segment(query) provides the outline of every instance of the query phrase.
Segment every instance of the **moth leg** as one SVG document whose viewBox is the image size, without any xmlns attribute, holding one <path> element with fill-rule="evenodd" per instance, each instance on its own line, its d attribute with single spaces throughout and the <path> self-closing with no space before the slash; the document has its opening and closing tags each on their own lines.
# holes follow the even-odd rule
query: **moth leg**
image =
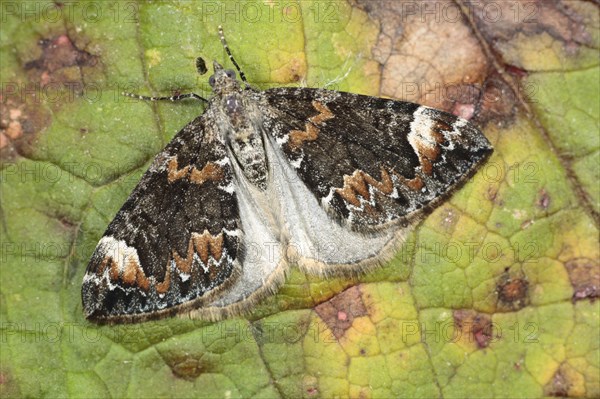
<svg viewBox="0 0 600 399">
<path fill-rule="evenodd" d="M 172 96 L 163 96 L 159 97 L 138 95 L 134 93 L 122 92 L 121 94 L 124 96 L 135 98 L 146 101 L 173 101 L 171 102 L 183 100 L 191 98 L 202 101 L 208 102 L 208 100 L 194 93 L 189 93 Z"/>
</svg>

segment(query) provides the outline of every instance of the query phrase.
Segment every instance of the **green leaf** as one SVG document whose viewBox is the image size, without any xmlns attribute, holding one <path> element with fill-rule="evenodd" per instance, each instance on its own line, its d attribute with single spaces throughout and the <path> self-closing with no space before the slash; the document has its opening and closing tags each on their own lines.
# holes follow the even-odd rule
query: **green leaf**
<svg viewBox="0 0 600 399">
<path fill-rule="evenodd" d="M 2 2 L 0 36 L 1 109 L 0 114 L 0 263 L 0 396 L 5 397 L 481 397 L 600 396 L 598 288 L 600 284 L 598 239 L 600 70 L 597 57 L 600 38 L 598 7 L 593 2 L 535 3 L 500 2 L 491 5 L 440 3 L 313 1 L 282 2 Z M 253 85 L 259 88 L 305 85 L 416 101 L 473 117 L 496 148 L 492 157 L 464 187 L 417 226 L 389 263 L 356 278 L 322 279 L 293 270 L 280 291 L 258 304 L 249 315 L 214 323 L 176 318 L 125 326 L 98 326 L 83 319 L 80 292 L 85 267 L 99 238 L 156 154 L 185 124 L 204 111 L 199 103 L 146 103 L 121 97 L 122 91 L 164 95 L 177 91 L 209 96 L 208 75 L 198 76 L 193 63 L 198 56 L 230 65 L 216 33 L 222 23 L 231 49 Z"/>
</svg>

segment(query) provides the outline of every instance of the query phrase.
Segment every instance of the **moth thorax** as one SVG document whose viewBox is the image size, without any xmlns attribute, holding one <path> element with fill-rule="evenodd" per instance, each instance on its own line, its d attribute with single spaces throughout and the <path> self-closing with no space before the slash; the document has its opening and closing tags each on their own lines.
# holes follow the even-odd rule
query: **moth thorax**
<svg viewBox="0 0 600 399">
<path fill-rule="evenodd" d="M 261 136 L 258 132 L 250 127 L 237 132 L 236 136 L 230 142 L 231 148 L 246 178 L 254 185 L 262 190 L 266 189 L 267 175 L 266 157 Z"/>
<path fill-rule="evenodd" d="M 223 98 L 224 107 L 223 108 L 226 114 L 229 119 L 234 131 L 238 131 L 240 129 L 244 129 L 249 124 L 248 114 L 246 108 L 244 104 L 243 97 L 238 93 L 234 93 L 228 95 Z"/>
</svg>

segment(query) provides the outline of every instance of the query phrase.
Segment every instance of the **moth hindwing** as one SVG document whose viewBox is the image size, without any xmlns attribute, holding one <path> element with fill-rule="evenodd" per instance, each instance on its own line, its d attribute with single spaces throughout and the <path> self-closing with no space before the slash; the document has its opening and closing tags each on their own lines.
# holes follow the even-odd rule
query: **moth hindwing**
<svg viewBox="0 0 600 399">
<path fill-rule="evenodd" d="M 410 103 L 319 89 L 281 88 L 259 91 L 250 87 L 238 67 L 244 87 L 236 80 L 236 74 L 213 62 L 214 74 L 209 81 L 214 90 L 210 101 L 192 93 L 168 98 L 140 98 L 173 100 L 191 98 L 207 101 L 205 112 L 182 129 L 157 157 L 103 235 L 87 268 L 82 287 L 83 309 L 87 318 L 101 322 L 132 322 L 180 313 L 199 318 L 218 319 L 247 310 L 253 304 L 279 287 L 290 265 L 321 276 L 358 273 L 389 258 L 411 224 L 432 209 L 476 171 L 493 149 L 483 134 L 470 123 L 445 112 Z"/>
</svg>

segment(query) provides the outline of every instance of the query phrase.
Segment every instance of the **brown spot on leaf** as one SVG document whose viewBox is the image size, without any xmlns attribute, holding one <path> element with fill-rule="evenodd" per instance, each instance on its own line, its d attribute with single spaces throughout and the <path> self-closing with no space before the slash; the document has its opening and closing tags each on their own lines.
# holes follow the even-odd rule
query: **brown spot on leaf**
<svg viewBox="0 0 600 399">
<path fill-rule="evenodd" d="M 517 107 L 517 98 L 509 84 L 505 82 L 500 74 L 496 72 L 492 72 L 486 79 L 483 84 L 483 88 L 478 106 L 478 111 L 476 117 L 473 122 L 480 125 L 484 125 L 490 122 L 494 122 L 501 125 L 508 125 L 512 120 L 516 113 Z"/>
<path fill-rule="evenodd" d="M 476 109 L 474 104 L 469 104 L 455 103 L 451 111 L 452 113 L 453 114 L 459 117 L 467 120 L 471 120 L 475 114 Z"/>
<path fill-rule="evenodd" d="M 302 380 L 302 386 L 308 397 L 319 397 L 318 383 L 318 379 L 314 376 L 310 375 L 305 375 Z"/>
<path fill-rule="evenodd" d="M 512 311 L 521 309 L 529 304 L 528 288 L 529 284 L 525 278 L 521 277 L 511 277 L 509 274 L 507 269 L 500 277 L 496 286 L 496 290 L 498 297 L 498 307 L 503 310 L 508 310 Z"/>
<path fill-rule="evenodd" d="M 505 71 L 511 75 L 515 76 L 519 78 L 523 78 L 528 76 L 528 71 L 515 65 L 505 64 L 504 67 L 505 67 Z"/>
<path fill-rule="evenodd" d="M 587 45 L 591 43 L 592 37 L 590 33 L 586 31 L 585 16 L 577 14 L 576 8 L 569 7 L 569 2 L 523 1 L 516 2 L 494 2 L 493 10 L 484 2 L 473 2 L 471 11 L 477 26 L 488 42 L 502 48 L 519 36 L 530 36 L 546 34 L 563 43 L 567 49 L 571 46 Z M 500 16 L 502 23 L 498 23 Z"/>
<path fill-rule="evenodd" d="M 453 208 L 443 208 L 441 211 L 442 217 L 440 221 L 440 225 L 446 232 L 451 233 L 459 219 L 459 215 L 455 211 Z"/>
<path fill-rule="evenodd" d="M 51 121 L 51 115 L 46 107 L 40 107 L 40 101 L 36 96 L 35 91 L 24 91 L 22 86 L 17 83 L 5 83 L 2 88 L 2 92 L 0 96 L 0 163 L 13 162 L 19 155 L 26 156 L 32 153 L 32 146 L 36 141 L 37 135 L 49 125 Z"/>
<path fill-rule="evenodd" d="M 497 186 L 494 186 L 490 185 L 487 190 L 486 193 L 486 197 L 489 201 L 494 202 L 495 202 L 498 195 L 498 190 Z"/>
<path fill-rule="evenodd" d="M 446 85 L 444 93 L 445 95 L 445 99 L 452 114 L 463 118 L 469 120 L 474 116 L 477 104 L 480 104 L 482 93 L 482 88 L 478 85 L 467 83 L 461 83 L 459 84 Z M 449 129 L 444 129 L 447 131 L 453 131 L 450 127 Z"/>
<path fill-rule="evenodd" d="M 462 86 L 480 86 L 484 79 L 488 63 L 477 39 L 461 14 L 460 6 L 451 2 L 420 2 L 353 0 L 351 2 L 367 12 L 372 20 L 376 20 L 380 26 L 380 33 L 372 52 L 375 58 L 382 66 L 380 95 L 411 101 L 446 110 L 452 110 L 456 95 L 448 92 L 460 93 L 465 91 Z M 454 48 L 460 42 L 460 51 L 446 51 L 443 49 Z M 431 55 L 444 53 L 443 57 Z M 471 100 L 460 102 L 468 105 Z M 439 4 L 444 11 L 440 14 Z"/>
<path fill-rule="evenodd" d="M 539 208 L 543 210 L 547 210 L 550 205 L 551 200 L 550 196 L 546 190 L 542 189 L 538 194 L 538 198 L 536 204 Z"/>
<path fill-rule="evenodd" d="M 22 126 L 20 122 L 16 120 L 12 120 L 14 121 L 9 122 L 8 128 L 6 129 L 5 133 L 7 137 L 13 140 L 18 138 L 22 136 L 23 132 Z"/>
<path fill-rule="evenodd" d="M 493 338 L 493 324 L 489 315 L 476 312 L 472 310 L 456 310 L 453 314 L 454 321 L 457 331 L 460 336 L 468 336 L 477 344 L 478 348 L 482 349 L 487 347 Z"/>
<path fill-rule="evenodd" d="M 202 360 L 197 358 L 192 355 L 186 353 L 186 354 L 177 355 L 165 358 L 165 362 L 169 367 L 175 377 L 189 381 L 193 381 L 204 372 L 206 372 L 208 367 Z"/>
<path fill-rule="evenodd" d="M 520 226 L 522 230 L 524 230 L 532 226 L 534 222 L 533 220 L 529 219 L 524 221 L 523 221 Z"/>
<path fill-rule="evenodd" d="M 327 325 L 337 339 L 341 338 L 349 327 L 350 328 L 355 318 L 363 316 L 367 314 L 367 310 L 362 299 L 360 290 L 358 286 L 354 286 L 333 297 L 328 301 L 317 306 L 315 310 L 320 317 Z"/>
<path fill-rule="evenodd" d="M 588 258 L 577 258 L 567 261 L 565 264 L 569 277 L 572 286 L 574 291 L 572 298 L 573 301 L 588 299 L 594 300 L 600 296 L 600 268 L 598 263 L 596 260 Z"/>
<path fill-rule="evenodd" d="M 517 362 L 513 363 L 513 368 L 517 371 L 521 371 L 522 369 L 522 364 L 520 360 L 519 362 Z"/>
<path fill-rule="evenodd" d="M 84 89 L 84 78 L 83 67 L 89 68 L 97 65 L 98 58 L 85 51 L 77 49 L 73 42 L 66 34 L 46 39 L 42 39 L 38 43 L 42 51 L 37 51 L 37 59 L 25 63 L 24 68 L 27 72 L 28 78 L 26 82 L 4 82 L 0 96 L 0 161 L 13 162 L 19 155 L 27 157 L 31 156 L 34 151 L 32 147 L 37 141 L 37 136 L 52 122 L 52 114 L 57 112 L 65 103 L 72 102 L 76 94 L 81 94 Z"/>
<path fill-rule="evenodd" d="M 289 79 L 290 82 L 299 82 L 302 78 L 302 77 L 306 75 L 306 64 L 305 60 L 297 57 L 292 57 L 288 62 L 288 69 L 287 67 Z"/>
<path fill-rule="evenodd" d="M 16 381 L 12 373 L 8 369 L 3 367 L 0 371 L 0 397 L 5 398 L 15 398 L 22 397 L 19 386 Z"/>
<path fill-rule="evenodd" d="M 568 397 L 568 392 L 570 384 L 566 378 L 563 374 L 560 369 L 554 374 L 552 380 L 544 387 L 545 395 L 553 397 Z"/>
<path fill-rule="evenodd" d="M 73 42 L 68 36 L 63 34 L 49 39 L 43 39 L 38 42 L 42 50 L 42 54 L 38 59 L 27 62 L 24 67 L 25 70 L 30 71 L 30 77 L 32 81 L 40 82 L 43 87 L 51 83 L 64 83 L 68 82 L 72 84 L 78 82 L 80 85 L 79 90 L 83 88 L 82 80 L 81 67 L 93 67 L 97 65 L 98 61 L 97 57 L 85 51 L 77 49 Z"/>
<path fill-rule="evenodd" d="M 590 395 L 591 391 L 587 391 L 587 387 L 586 378 L 577 370 L 567 363 L 562 363 L 549 382 L 544 387 L 544 392 L 545 396 L 554 397 L 591 397 L 595 395 Z"/>
</svg>

